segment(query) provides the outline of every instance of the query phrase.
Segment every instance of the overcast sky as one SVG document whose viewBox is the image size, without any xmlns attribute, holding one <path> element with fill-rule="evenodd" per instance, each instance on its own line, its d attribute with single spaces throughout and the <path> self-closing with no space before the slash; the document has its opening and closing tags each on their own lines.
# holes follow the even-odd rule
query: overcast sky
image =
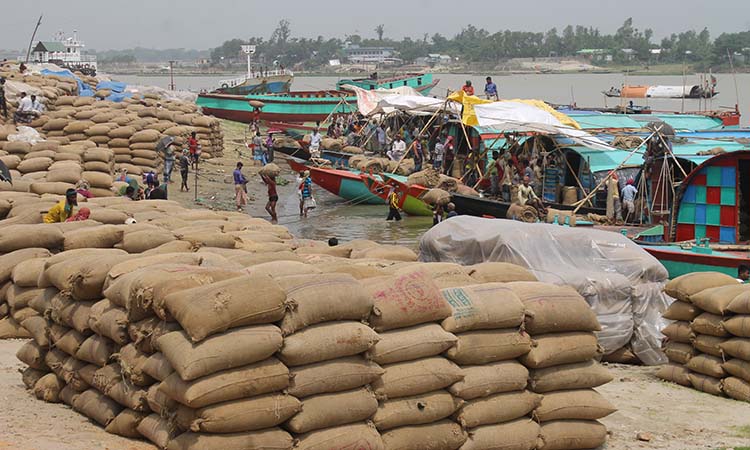
<svg viewBox="0 0 750 450">
<path fill-rule="evenodd" d="M 45 17 L 36 39 L 50 39 L 59 29 L 69 32 L 75 28 L 88 47 L 99 50 L 139 47 L 212 49 L 230 38 L 256 36 L 269 37 L 281 18 L 290 21 L 293 36 L 315 37 L 319 35 L 330 37 L 357 33 L 365 37 L 375 37 L 374 28 L 379 23 L 385 24 L 385 36 L 395 38 L 409 36 L 421 38 L 424 33 L 452 36 L 469 23 L 493 32 L 505 29 L 543 31 L 555 26 L 561 31 L 567 24 L 593 26 L 605 33 L 613 33 L 628 16 L 633 16 L 637 29 L 653 28 L 657 39 L 679 31 L 708 27 L 713 38 L 724 32 L 750 30 L 750 0 L 725 0 L 709 2 L 702 0 L 532 0 L 524 2 L 501 0 L 448 1 L 444 0 L 381 0 L 377 1 L 305 0 L 132 0 L 115 2 L 110 0 L 22 0 L 3 8 L 0 17 L 0 48 L 19 49 L 26 47 L 38 16 L 43 13 Z"/>
</svg>

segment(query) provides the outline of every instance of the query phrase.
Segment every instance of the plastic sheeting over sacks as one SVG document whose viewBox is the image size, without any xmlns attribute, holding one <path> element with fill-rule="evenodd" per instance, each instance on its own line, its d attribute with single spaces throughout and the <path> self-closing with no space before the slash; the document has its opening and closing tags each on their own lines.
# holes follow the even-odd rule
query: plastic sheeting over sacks
<svg viewBox="0 0 750 450">
<path fill-rule="evenodd" d="M 595 311 L 602 326 L 602 331 L 597 334 L 606 355 L 630 343 L 635 354 L 646 364 L 660 364 L 667 361 L 660 349 L 662 336 L 660 331 L 667 324 L 660 316 L 673 300 L 662 292 L 669 274 L 661 263 L 623 235 L 603 230 L 563 227 L 558 225 L 521 223 L 516 221 L 460 216 L 445 221 L 425 233 L 420 242 L 421 260 L 451 262 L 470 265 L 487 261 L 506 262 L 529 268 L 540 281 L 573 286 L 588 302 Z"/>
</svg>

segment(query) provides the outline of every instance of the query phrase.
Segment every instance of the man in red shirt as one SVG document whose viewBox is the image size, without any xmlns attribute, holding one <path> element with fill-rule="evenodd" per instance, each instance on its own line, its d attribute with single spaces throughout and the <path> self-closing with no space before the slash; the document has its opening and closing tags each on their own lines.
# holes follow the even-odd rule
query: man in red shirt
<svg viewBox="0 0 750 450">
<path fill-rule="evenodd" d="M 188 141 L 188 146 L 191 160 L 193 164 L 194 169 L 197 169 L 198 158 L 200 157 L 200 150 L 196 132 L 192 132 L 190 137 Z"/>
<path fill-rule="evenodd" d="M 271 222 L 274 223 L 278 222 L 276 210 L 276 205 L 278 200 L 277 187 L 275 176 L 261 174 L 262 181 L 267 185 L 268 195 L 268 201 L 264 209 L 271 215 Z"/>
<path fill-rule="evenodd" d="M 466 82 L 462 89 L 466 95 L 470 95 L 471 96 L 475 95 L 475 93 L 474 89 L 470 80 L 466 80 Z"/>
</svg>

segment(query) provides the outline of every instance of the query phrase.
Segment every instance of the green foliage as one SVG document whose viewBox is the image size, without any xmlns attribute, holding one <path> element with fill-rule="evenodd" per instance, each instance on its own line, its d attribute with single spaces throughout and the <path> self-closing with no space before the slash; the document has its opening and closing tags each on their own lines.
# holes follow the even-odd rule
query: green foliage
<svg viewBox="0 0 750 450">
<path fill-rule="evenodd" d="M 313 39 L 292 37 L 291 23 L 282 19 L 268 41 L 259 36 L 247 40 L 233 39 L 210 51 L 213 63 L 244 60 L 239 46 L 248 43 L 257 45 L 256 60 L 264 65 L 279 64 L 309 68 L 324 64 L 330 59 L 343 57 L 341 49 L 344 42 L 364 46 L 387 46 L 395 48 L 406 63 L 431 53 L 446 54 L 465 62 L 498 62 L 503 59 L 523 57 L 574 56 L 582 49 L 600 49 L 610 54 L 615 64 L 689 64 L 706 69 L 712 66 L 729 64 L 727 54 L 732 54 L 735 66 L 750 63 L 750 31 L 722 34 L 713 42 L 707 28 L 700 31 L 690 30 L 674 34 L 656 43 L 651 29 L 639 29 L 631 18 L 627 18 L 614 34 L 602 34 L 597 28 L 568 25 L 560 32 L 555 28 L 542 32 L 504 30 L 493 32 L 469 24 L 449 39 L 438 32 L 431 36 L 407 37 L 399 41 L 384 37 L 385 25 L 381 24 L 374 28 L 375 39 L 356 35 L 326 39 L 320 37 Z M 651 52 L 659 48 L 662 52 Z"/>
</svg>

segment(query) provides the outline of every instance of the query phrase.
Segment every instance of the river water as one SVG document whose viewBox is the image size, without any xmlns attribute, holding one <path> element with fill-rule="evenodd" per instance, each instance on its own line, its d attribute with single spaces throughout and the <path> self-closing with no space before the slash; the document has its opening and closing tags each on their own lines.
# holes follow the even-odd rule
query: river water
<svg viewBox="0 0 750 450">
<path fill-rule="evenodd" d="M 383 243 L 407 245 L 415 248 L 422 233 L 432 225 L 430 217 L 410 217 L 406 215 L 401 222 L 386 222 L 387 210 L 386 205 L 349 205 L 341 199 L 317 187 L 315 194 L 318 206 L 306 220 L 299 217 L 297 196 L 292 188 L 280 190 L 278 209 L 281 224 L 287 226 L 294 235 L 303 238 L 326 240 L 335 236 L 342 242 L 354 239 L 370 239 Z M 573 102 L 582 107 L 596 107 L 613 106 L 619 104 L 619 99 L 606 99 L 600 92 L 624 83 L 631 84 L 647 84 L 678 85 L 683 83 L 683 76 L 625 76 L 621 74 L 524 74 L 504 75 L 490 74 L 498 85 L 501 98 L 535 98 L 558 104 L 569 104 Z M 707 105 L 709 109 L 721 106 L 732 107 L 737 103 L 745 114 L 741 123 L 747 127 L 750 117 L 750 74 L 737 74 L 737 95 L 735 91 L 734 77 L 729 74 L 717 74 L 719 94 Z M 483 90 L 485 76 L 454 74 L 434 75 L 441 80 L 433 91 L 433 95 L 444 96 L 447 90 L 459 89 L 466 80 L 471 80 L 479 93 Z M 219 85 L 219 80 L 232 77 L 226 76 L 194 76 L 176 77 L 175 82 L 178 89 L 196 91 L 212 89 Z M 640 100 L 635 103 L 641 105 L 647 104 L 656 110 L 675 111 L 694 111 L 701 107 L 698 100 Z M 333 88 L 340 78 L 323 76 L 308 77 L 299 76 L 294 79 L 293 90 L 317 90 Z M 112 77 L 129 84 L 152 85 L 166 88 L 170 79 L 165 76 L 140 76 L 116 75 Z M 699 83 L 698 76 L 687 76 L 686 83 Z"/>
</svg>

